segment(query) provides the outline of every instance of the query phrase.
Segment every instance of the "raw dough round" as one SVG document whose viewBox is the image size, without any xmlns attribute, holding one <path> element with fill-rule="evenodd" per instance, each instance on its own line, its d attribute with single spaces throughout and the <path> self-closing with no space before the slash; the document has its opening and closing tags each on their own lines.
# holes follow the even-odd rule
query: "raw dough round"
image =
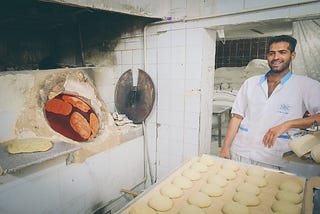
<svg viewBox="0 0 320 214">
<path fill-rule="evenodd" d="M 223 190 L 219 185 L 214 183 L 208 184 L 209 183 L 204 183 L 201 187 L 200 191 L 207 194 L 208 196 L 213 197 L 218 197 L 222 195 L 223 195 Z"/>
<path fill-rule="evenodd" d="M 260 188 L 255 185 L 251 183 L 241 183 L 236 189 L 236 191 L 241 192 L 245 192 L 252 193 L 256 195 L 259 195 L 261 191 Z"/>
<path fill-rule="evenodd" d="M 199 162 L 204 164 L 208 166 L 210 166 L 214 165 L 215 161 L 213 160 L 214 159 L 206 155 L 204 155 L 200 157 Z"/>
<path fill-rule="evenodd" d="M 301 195 L 297 193 L 284 190 L 281 190 L 280 192 L 279 190 L 275 196 L 276 199 L 280 201 L 287 201 L 291 202 L 295 204 L 297 204 L 301 203 L 303 198 L 302 197 Z"/>
<path fill-rule="evenodd" d="M 265 175 L 265 171 L 263 167 L 259 166 L 252 166 L 248 168 L 246 172 L 247 175 L 250 176 L 259 176 L 264 177 Z"/>
<path fill-rule="evenodd" d="M 274 212 L 285 213 L 296 214 L 300 214 L 301 212 L 301 207 L 290 202 L 286 201 L 276 201 L 272 204 L 271 208 Z"/>
<path fill-rule="evenodd" d="M 225 168 L 221 170 L 217 173 L 223 176 L 228 180 L 232 180 L 236 178 L 237 174 L 231 169 Z"/>
<path fill-rule="evenodd" d="M 204 213 L 206 212 L 197 206 L 188 204 L 184 206 L 183 206 L 179 213 L 180 214 L 206 214 Z"/>
<path fill-rule="evenodd" d="M 53 147 L 53 145 L 51 141 L 45 139 L 37 138 L 28 138 L 26 139 L 17 139 L 8 141 L 8 148 L 7 146 L 8 153 L 12 154 L 25 153 L 42 152 L 47 151 Z"/>
<path fill-rule="evenodd" d="M 225 204 L 224 205 L 222 209 L 222 212 L 225 214 L 249 214 L 250 212 L 249 208 L 246 206 L 237 202 L 232 202 L 234 201 L 230 202 L 229 202 Z"/>
<path fill-rule="evenodd" d="M 188 178 L 192 181 L 195 181 L 201 179 L 201 175 L 198 171 L 191 169 L 187 169 L 183 171 L 182 174 L 184 176 Z"/>
<path fill-rule="evenodd" d="M 222 163 L 221 168 L 224 169 L 229 169 L 233 171 L 236 171 L 240 169 L 238 168 L 240 168 L 238 163 L 236 161 L 232 160 L 226 160 Z"/>
<path fill-rule="evenodd" d="M 190 179 L 183 176 L 177 176 L 179 177 L 175 177 L 172 182 L 172 184 L 173 184 L 179 188 L 184 189 L 188 189 L 192 187 L 193 185 L 192 181 Z"/>
<path fill-rule="evenodd" d="M 260 200 L 254 193 L 244 192 L 236 192 L 233 197 L 233 200 L 242 204 L 246 206 L 256 206 L 260 204 Z"/>
<path fill-rule="evenodd" d="M 208 169 L 207 165 L 203 164 L 199 162 L 197 162 L 193 163 L 190 167 L 190 169 L 192 169 L 201 173 L 203 172 L 207 172 L 208 170 Z"/>
<path fill-rule="evenodd" d="M 160 189 L 161 194 L 165 196 L 168 196 L 170 198 L 177 198 L 181 197 L 184 193 L 183 192 L 180 188 L 175 185 L 171 184 L 168 184 L 164 186 Z"/>
<path fill-rule="evenodd" d="M 297 181 L 292 180 L 288 180 L 280 184 L 279 188 L 280 190 L 284 190 L 297 193 L 301 193 L 303 190 L 303 188 L 301 184 Z"/>
<path fill-rule="evenodd" d="M 156 212 L 151 208 L 145 204 L 143 203 L 139 204 L 133 205 L 129 212 L 129 214 L 156 214 Z"/>
<path fill-rule="evenodd" d="M 245 181 L 245 182 L 253 184 L 259 187 L 263 187 L 267 185 L 267 181 L 266 178 L 259 176 L 246 176 Z"/>
<path fill-rule="evenodd" d="M 173 206 L 173 200 L 166 196 L 164 196 L 159 193 L 154 195 L 149 199 L 148 204 L 149 206 L 157 211 L 166 211 L 170 210 Z"/>
<path fill-rule="evenodd" d="M 218 174 L 212 174 L 211 176 L 210 174 L 207 180 L 208 183 L 213 183 L 219 185 L 221 187 L 225 187 L 228 183 L 227 179 L 222 175 Z"/>
<path fill-rule="evenodd" d="M 188 202 L 191 204 L 195 205 L 201 208 L 209 207 L 211 204 L 211 198 L 206 194 L 202 192 L 196 192 L 192 194 L 191 194 L 189 198 L 188 197 Z"/>
</svg>

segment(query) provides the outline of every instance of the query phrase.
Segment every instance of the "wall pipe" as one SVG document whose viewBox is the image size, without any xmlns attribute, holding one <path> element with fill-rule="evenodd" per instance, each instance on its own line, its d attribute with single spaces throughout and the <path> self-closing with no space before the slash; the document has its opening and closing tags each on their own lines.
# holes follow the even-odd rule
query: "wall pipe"
<svg viewBox="0 0 320 214">
<path fill-rule="evenodd" d="M 116 198 L 109 201 L 103 204 L 94 210 L 87 213 L 91 213 L 94 214 L 103 212 L 104 209 L 113 203 L 117 202 L 119 200 L 126 195 L 129 194 L 135 197 L 140 193 L 138 193 L 134 191 L 133 190 L 139 186 L 143 184 L 144 184 L 144 189 L 146 188 L 147 176 L 147 167 L 148 167 L 151 185 L 155 183 L 156 181 L 156 173 L 155 175 L 155 179 L 153 179 L 152 171 L 150 162 L 150 158 L 146 134 L 145 121 L 142 122 L 143 134 L 144 164 L 144 175 L 141 181 L 128 190 L 129 189 L 121 189 L 120 191 L 122 194 Z M 147 71 L 147 56 L 146 51 L 147 53 L 147 39 L 146 34 L 147 24 L 144 28 L 143 36 L 144 42 L 144 70 Z M 157 159 L 156 157 L 155 166 L 155 172 L 157 172 Z M 157 136 L 156 138 L 156 146 L 157 144 Z M 157 123 L 157 118 L 156 120 L 156 125 Z M 157 158 L 157 154 L 156 152 L 156 156 Z M 157 128 L 156 131 L 157 133 Z"/>
<path fill-rule="evenodd" d="M 149 167 L 150 178 L 151 184 L 152 184 L 156 183 L 157 179 L 157 170 L 158 172 L 157 165 L 157 161 L 158 163 L 157 157 L 158 135 L 158 127 L 157 129 L 158 123 L 158 114 L 156 110 L 155 123 L 156 127 L 155 146 L 155 152 L 154 171 L 154 176 L 152 176 L 152 173 L 150 161 L 149 159 Z M 147 71 L 147 33 L 147 29 L 150 24 L 153 24 L 151 23 L 144 26 L 143 34 L 144 44 L 144 71 L 148 72 Z M 157 71 L 156 80 L 156 84 L 154 85 L 158 86 L 158 73 Z M 157 106 L 158 101 L 158 97 L 156 93 L 156 99 L 155 106 Z M 149 158 L 149 149 L 147 152 L 148 158 Z"/>
</svg>

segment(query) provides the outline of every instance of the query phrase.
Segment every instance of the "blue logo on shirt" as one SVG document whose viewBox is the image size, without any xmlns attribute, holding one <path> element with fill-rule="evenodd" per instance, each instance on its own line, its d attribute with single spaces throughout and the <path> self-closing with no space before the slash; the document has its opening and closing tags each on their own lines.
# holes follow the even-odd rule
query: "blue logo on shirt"
<svg viewBox="0 0 320 214">
<path fill-rule="evenodd" d="M 288 114 L 290 110 L 290 106 L 287 104 L 282 104 L 281 103 L 280 108 L 278 112 L 284 114 Z"/>
</svg>

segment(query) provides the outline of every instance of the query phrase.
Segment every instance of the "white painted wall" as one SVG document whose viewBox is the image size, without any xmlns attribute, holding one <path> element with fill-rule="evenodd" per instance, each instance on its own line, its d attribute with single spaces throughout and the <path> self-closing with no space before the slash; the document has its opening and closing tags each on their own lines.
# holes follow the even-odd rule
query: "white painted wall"
<svg viewBox="0 0 320 214">
<path fill-rule="evenodd" d="M 57 159 L 52 162 L 47 162 L 34 167 L 30 167 L 11 175 L 0 176 L 0 214 L 16 214 L 20 213 L 31 214 L 62 214 L 81 213 L 86 214 L 90 213 L 101 204 L 105 203 L 119 196 L 121 189 L 130 189 L 141 181 L 144 176 L 143 162 L 144 158 L 143 151 L 143 138 L 140 137 L 120 145 L 112 149 L 98 154 L 89 158 L 83 163 L 77 163 L 66 165 L 64 159 Z"/>
</svg>

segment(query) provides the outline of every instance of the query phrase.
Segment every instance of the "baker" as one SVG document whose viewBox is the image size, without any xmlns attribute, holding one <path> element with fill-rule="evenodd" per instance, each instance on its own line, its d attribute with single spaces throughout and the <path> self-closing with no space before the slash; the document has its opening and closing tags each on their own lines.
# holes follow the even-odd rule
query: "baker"
<svg viewBox="0 0 320 214">
<path fill-rule="evenodd" d="M 297 75 L 293 74 L 290 69 L 290 65 L 296 56 L 295 48 L 297 41 L 293 37 L 285 35 L 272 37 L 269 41 L 269 48 L 267 58 L 270 69 L 267 73 L 261 76 L 255 76 L 251 77 L 244 82 L 239 91 L 232 107 L 232 116 L 229 123 L 224 141 L 219 156 L 225 158 L 230 158 L 237 161 L 261 166 L 271 168 L 281 169 L 286 163 L 282 158 L 283 153 L 290 151 L 289 143 L 293 134 L 299 132 L 299 128 L 305 128 L 310 127 L 312 123 L 320 118 L 320 82 L 305 76 Z M 301 119 L 306 111 L 313 115 L 311 118 Z"/>
</svg>

